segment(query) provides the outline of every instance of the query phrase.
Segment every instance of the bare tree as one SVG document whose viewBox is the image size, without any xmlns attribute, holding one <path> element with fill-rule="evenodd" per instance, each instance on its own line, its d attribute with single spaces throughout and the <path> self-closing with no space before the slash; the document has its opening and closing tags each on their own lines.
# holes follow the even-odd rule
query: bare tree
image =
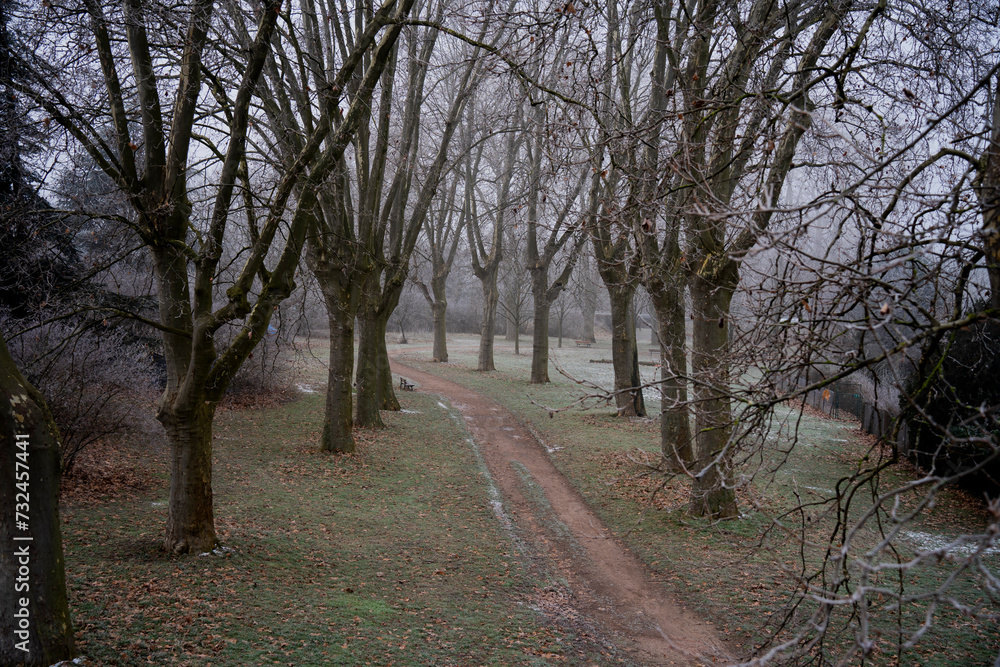
<svg viewBox="0 0 1000 667">
<path fill-rule="evenodd" d="M 237 67 L 228 69 L 223 34 L 233 26 L 214 21 L 214 3 L 207 1 L 176 9 L 130 1 L 109 17 L 106 6 L 85 2 L 86 25 L 76 25 L 77 14 L 54 10 L 46 15 L 51 25 L 75 29 L 93 37 L 93 50 L 70 55 L 52 42 L 53 58 L 74 58 L 99 70 L 105 99 L 95 108 L 76 91 L 72 74 L 79 63 L 55 63 L 24 91 L 91 155 L 127 198 L 135 219 L 125 220 L 149 249 L 156 277 L 160 314 L 156 325 L 163 337 L 168 381 L 157 412 L 172 447 L 171 497 L 164 545 L 174 553 L 209 551 L 215 544 L 211 478 L 211 429 L 215 408 L 236 371 L 263 337 L 275 309 L 290 292 L 313 207 L 301 198 L 290 226 L 280 235 L 287 201 L 304 176 L 320 179 L 352 135 L 366 105 L 356 98 L 336 130 L 333 118 L 346 83 L 375 39 L 375 34 L 334 74 L 333 85 L 320 91 L 318 119 L 282 172 L 258 226 L 253 208 L 243 210 L 248 223 L 243 266 L 222 293 L 219 277 L 228 242 L 235 239 L 230 222 L 238 182 L 246 177 L 246 157 L 251 105 L 272 47 L 281 7 L 272 3 L 260 8 L 252 41 L 235 56 Z M 223 351 L 216 350 L 215 332 L 233 322 L 240 331 Z M 101 129 L 106 121 L 111 123 L 114 143 L 105 142 Z M 171 77 L 177 77 L 172 99 L 162 100 Z M 201 94 L 206 77 L 215 96 Z M 211 72 L 205 60 L 221 64 Z M 178 35 L 173 26 L 184 26 Z"/>
<path fill-rule="evenodd" d="M 579 268 L 574 274 L 573 282 L 575 288 L 573 292 L 582 317 L 581 339 L 592 343 L 596 342 L 594 322 L 597 309 L 597 291 L 592 270 L 592 255 L 584 249 L 579 259 Z"/>
<path fill-rule="evenodd" d="M 494 356 L 494 344 L 497 310 L 500 299 L 499 279 L 501 264 L 504 258 L 504 241 L 511 202 L 511 186 L 514 176 L 515 164 L 524 135 L 519 131 L 522 107 L 516 104 L 515 113 L 505 135 L 502 167 L 493 170 L 498 176 L 495 206 L 479 203 L 480 179 L 479 173 L 480 157 L 473 163 L 467 163 L 466 178 L 465 205 L 469 211 L 469 220 L 466 228 L 473 273 L 482 282 L 483 298 L 483 311 L 477 367 L 479 371 L 495 371 Z M 488 246 L 484 240 L 488 233 L 490 241 Z"/>
<path fill-rule="evenodd" d="M 414 28 L 414 40 L 419 34 L 422 52 L 418 59 L 411 46 L 407 95 L 403 115 L 399 153 L 403 162 L 391 182 L 388 195 L 392 202 L 376 225 L 371 250 L 376 260 L 375 270 L 365 278 L 359 311 L 359 361 L 356 373 L 357 394 L 354 421 L 361 426 L 382 426 L 379 409 L 398 409 L 388 364 L 385 336 L 387 322 L 397 304 L 409 270 L 409 262 L 438 188 L 447 172 L 454 164 L 448 160 L 450 145 L 470 97 L 483 73 L 479 46 L 472 47 L 472 52 L 464 66 L 453 72 L 454 93 L 446 109 L 431 161 L 409 211 L 408 206 L 412 189 L 412 180 L 421 150 L 421 110 L 426 103 L 424 89 L 427 73 L 446 3 L 437 5 L 436 20 L 419 32 Z M 479 42 L 485 34 L 485 23 L 479 30 Z"/>
<path fill-rule="evenodd" d="M 511 251 L 506 255 L 507 259 L 500 267 L 501 296 L 498 306 L 505 319 L 505 339 L 514 342 L 515 355 L 520 355 L 520 340 L 521 332 L 528 318 L 527 308 L 531 297 L 531 284 L 530 277 L 525 267 L 525 239 L 524 224 L 519 220 L 515 220 L 513 224 L 505 226 L 504 231 L 507 235 L 504 246 Z"/>
<path fill-rule="evenodd" d="M 531 281 L 531 289 L 533 300 L 533 345 L 531 383 L 548 383 L 549 317 L 552 303 L 562 294 L 569 282 L 580 250 L 587 239 L 581 219 L 573 220 L 573 210 L 582 190 L 585 180 L 586 171 L 566 196 L 563 206 L 555 212 L 555 219 L 547 224 L 540 220 L 539 203 L 542 146 L 537 142 L 529 151 L 531 162 L 527 208 L 526 251 L 526 262 Z M 550 284 L 549 272 L 563 248 L 567 248 L 561 269 Z M 539 235 L 544 237 L 544 243 L 539 247 Z"/>
<path fill-rule="evenodd" d="M 468 195 L 460 210 L 456 214 L 455 201 L 460 179 L 454 174 L 445 198 L 439 209 L 428 214 L 424 224 L 424 237 L 427 243 L 427 258 L 430 268 L 430 289 L 419 279 L 414 280 L 431 309 L 433 317 L 433 361 L 448 362 L 447 339 L 447 303 L 446 287 L 462 236 L 463 228 L 467 225 L 470 214 Z M 470 162 L 473 158 L 468 139 L 465 143 L 466 160 Z M 474 167 L 470 164 L 467 169 L 466 179 L 478 170 L 478 164 Z M 477 164 L 482 155 L 480 150 L 475 157 Z M 466 193 L 472 186 L 467 180 L 465 187 Z M 417 252 L 423 254 L 418 246 Z"/>
</svg>

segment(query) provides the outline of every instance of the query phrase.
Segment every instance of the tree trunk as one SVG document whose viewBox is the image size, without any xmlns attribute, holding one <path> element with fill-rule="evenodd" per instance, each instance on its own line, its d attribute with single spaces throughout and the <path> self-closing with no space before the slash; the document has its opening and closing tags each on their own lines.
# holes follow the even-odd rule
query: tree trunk
<svg viewBox="0 0 1000 667">
<path fill-rule="evenodd" d="M 377 360 L 376 371 L 378 406 L 380 410 L 399 411 L 401 407 L 396 396 L 386 344 L 386 337 L 388 326 L 388 320 L 395 306 L 393 303 L 392 308 L 388 308 L 377 315 L 375 324 L 376 334 Z M 398 295 L 395 300 L 398 301 Z"/>
<path fill-rule="evenodd" d="M 358 427 L 383 428 L 384 424 L 380 417 L 379 376 L 379 348 L 384 346 L 384 333 L 381 347 L 378 340 L 377 306 L 379 277 L 377 272 L 373 272 L 366 280 L 363 294 L 357 316 L 358 352 L 355 380 L 356 393 L 354 411 L 354 422 Z"/>
<path fill-rule="evenodd" d="M 172 451 L 170 497 L 164 548 L 173 554 L 193 553 L 197 554 L 211 551 L 217 544 L 214 522 L 212 483 L 212 424 L 215 408 L 215 403 L 196 400 L 194 406 L 184 405 L 177 406 L 163 402 L 156 417 L 164 426 Z"/>
<path fill-rule="evenodd" d="M 434 335 L 433 342 L 433 362 L 448 362 L 447 343 L 446 339 L 447 333 L 446 316 L 447 304 L 444 281 L 435 279 L 431 281 L 434 300 L 432 306 Z"/>
<path fill-rule="evenodd" d="M 172 554 L 201 553 L 212 550 L 217 543 L 214 522 L 212 486 L 212 423 L 216 404 L 204 401 L 204 393 L 188 386 L 190 366 L 205 368 L 214 362 L 214 351 L 210 344 L 195 345 L 194 338 L 205 333 L 192 331 L 190 338 L 165 331 L 162 335 L 167 372 L 167 385 L 158 405 L 156 417 L 164 427 L 171 450 L 171 474 L 169 508 L 163 547 Z M 186 256 L 172 246 L 157 246 L 151 252 L 158 284 L 158 297 L 161 322 L 178 330 L 191 330 L 192 320 Z M 198 353 L 202 358 L 193 358 Z"/>
<path fill-rule="evenodd" d="M 692 439 L 687 403 L 688 397 L 687 383 L 686 332 L 685 309 L 682 290 L 675 287 L 667 287 L 661 292 L 651 294 L 660 332 L 661 450 L 668 467 L 676 472 L 689 471 L 694 461 Z"/>
<path fill-rule="evenodd" d="M 499 299 L 499 294 L 496 271 L 492 271 L 483 282 L 483 298 L 484 302 L 477 370 L 483 372 L 495 370 L 494 355 L 494 344 L 497 307 Z"/>
<path fill-rule="evenodd" d="M 532 290 L 534 298 L 533 337 L 531 384 L 543 384 L 549 382 L 548 368 L 549 340 L 549 326 L 550 306 L 547 295 L 548 288 L 547 269 L 532 269 Z"/>
<path fill-rule="evenodd" d="M 730 275 L 713 281 L 695 274 L 690 283 L 694 323 L 692 364 L 694 377 L 698 381 L 694 384 L 696 447 L 696 459 L 693 470 L 695 474 L 692 490 L 692 513 L 697 516 L 712 518 L 727 518 L 737 516 L 737 505 L 731 467 L 733 453 L 729 442 L 733 428 L 729 395 L 729 341 L 728 330 L 729 308 L 736 281 Z"/>
<path fill-rule="evenodd" d="M 328 296 L 326 300 L 328 313 L 330 350 L 328 382 L 325 417 L 320 449 L 324 451 L 349 453 L 355 451 L 355 441 L 353 437 L 353 404 L 352 385 L 354 366 L 354 332 L 355 314 L 349 303 L 350 296 L 346 293 L 340 298 Z"/>
<path fill-rule="evenodd" d="M 1000 310 L 1000 73 L 995 76 L 994 94 L 992 115 L 986 127 L 990 141 L 983 157 L 984 166 L 977 191 L 982 210 L 983 223 L 982 232 L 985 255 L 985 261 L 991 292 L 990 305 L 992 309 Z"/>
<path fill-rule="evenodd" d="M 0 559 L 0 600 L 4 601 L 0 615 L 0 664 L 49 665 L 73 658 L 76 652 L 66 590 L 58 504 L 60 477 L 60 447 L 58 430 L 42 397 L 23 377 L 16 367 L 0 334 L 0 530 L 4 536 Z"/>
<path fill-rule="evenodd" d="M 635 288 L 633 282 L 620 285 L 608 284 L 611 307 L 612 329 L 612 360 L 615 373 L 615 396 L 619 416 L 646 416 L 639 372 L 634 310 L 632 303 Z"/>
<path fill-rule="evenodd" d="M 593 279 L 590 262 L 590 253 L 583 252 L 580 260 L 581 264 L 580 268 L 582 289 L 581 306 L 583 324 L 581 339 L 592 343 L 596 342 L 595 331 L 595 320 L 597 304 L 597 294 Z"/>
<path fill-rule="evenodd" d="M 505 340 L 509 342 L 516 342 L 520 332 L 520 313 L 517 293 L 514 288 L 509 288 L 505 296 L 506 300 L 505 317 Z"/>
</svg>

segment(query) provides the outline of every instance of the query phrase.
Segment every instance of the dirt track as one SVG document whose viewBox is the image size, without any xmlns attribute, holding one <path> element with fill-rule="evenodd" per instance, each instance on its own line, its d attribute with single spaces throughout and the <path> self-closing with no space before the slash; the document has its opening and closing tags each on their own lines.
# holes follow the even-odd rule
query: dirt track
<svg viewBox="0 0 1000 667">
<path fill-rule="evenodd" d="M 419 390 L 444 396 L 462 414 L 503 497 L 506 510 L 513 516 L 523 538 L 531 541 L 533 551 L 541 556 L 554 574 L 566 581 L 570 589 L 572 612 L 599 626 L 613 643 L 639 663 L 651 665 L 723 664 L 729 661 L 724 646 L 711 627 L 677 605 L 662 586 L 652 581 L 640 561 L 618 542 L 561 473 L 552 464 L 542 444 L 500 404 L 459 384 L 430 375 L 393 360 L 392 369 L 419 384 Z"/>
</svg>

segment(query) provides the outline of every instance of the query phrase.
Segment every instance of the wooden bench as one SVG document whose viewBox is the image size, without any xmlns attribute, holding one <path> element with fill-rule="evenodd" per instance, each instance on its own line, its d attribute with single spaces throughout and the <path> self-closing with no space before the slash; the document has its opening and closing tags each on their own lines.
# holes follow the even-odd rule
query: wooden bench
<svg viewBox="0 0 1000 667">
<path fill-rule="evenodd" d="M 414 391 L 415 385 L 407 380 L 401 376 L 399 381 L 399 385 L 400 389 L 408 391 Z"/>
<path fill-rule="evenodd" d="M 585 347 L 589 348 L 592 344 L 591 341 L 583 340 L 575 340 L 575 343 L 577 347 Z"/>
</svg>

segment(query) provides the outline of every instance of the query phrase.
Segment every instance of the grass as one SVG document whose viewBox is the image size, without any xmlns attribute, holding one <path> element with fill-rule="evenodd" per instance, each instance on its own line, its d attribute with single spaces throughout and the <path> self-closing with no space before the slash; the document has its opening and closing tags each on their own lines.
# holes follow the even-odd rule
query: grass
<svg viewBox="0 0 1000 667">
<path fill-rule="evenodd" d="M 718 627 L 735 651 L 748 654 L 764 645 L 785 620 L 800 578 L 818 568 L 822 552 L 800 546 L 797 520 L 806 525 L 807 534 L 825 545 L 831 525 L 830 499 L 837 480 L 872 462 L 871 442 L 853 422 L 835 420 L 795 409 L 778 410 L 782 424 L 767 441 L 766 454 L 753 463 L 761 472 L 740 499 L 743 516 L 738 520 L 712 524 L 690 518 L 684 511 L 687 489 L 681 479 L 662 486 L 662 478 L 641 464 L 656 462 L 659 444 L 658 424 L 652 421 L 624 420 L 611 416 L 612 409 L 548 411 L 573 404 L 587 390 L 550 369 L 551 385 L 529 385 L 530 353 L 514 357 L 510 345 L 498 341 L 496 372 L 475 373 L 475 339 L 454 339 L 450 364 L 428 364 L 426 353 L 404 353 L 403 360 L 472 388 L 504 404 L 541 437 L 555 462 L 620 537 L 681 600 L 707 617 L 728 619 Z M 872 595 L 873 632 L 877 643 L 863 664 L 960 665 L 991 664 L 1000 650 L 1000 633 L 994 620 L 972 617 L 944 604 L 935 611 L 934 627 L 914 647 L 898 654 L 899 627 L 912 633 L 920 625 L 929 606 L 925 599 L 906 603 L 900 615 L 888 608 L 888 600 Z M 982 532 L 990 518 L 979 502 L 956 490 L 942 492 L 933 510 L 922 514 L 911 530 L 946 536 Z M 916 568 L 905 573 L 903 583 L 907 593 L 934 591 L 954 570 L 954 563 Z M 1000 609 L 986 594 L 981 574 L 961 574 L 952 589 L 965 601 L 996 615 Z M 611 355 L 606 341 L 592 349 L 557 349 L 555 357 L 577 378 L 585 374 L 588 359 Z M 852 618 L 836 611 L 831 638 L 824 648 L 833 656 L 853 642 Z M 912 479 L 915 472 L 906 465 L 892 465 L 881 472 L 880 488 L 886 490 Z M 880 538 L 877 531 L 869 527 L 856 537 L 853 555 L 858 556 Z M 826 503 L 786 517 L 783 529 L 775 520 L 803 501 Z M 870 499 L 860 493 L 849 512 L 854 518 L 870 506 Z M 910 559 L 921 545 L 900 541 L 899 557 Z M 995 552 L 983 560 L 996 577 L 1000 561 Z M 786 456 L 778 452 L 791 441 L 798 443 Z M 658 406 L 646 395 L 651 415 Z M 903 496 L 904 505 L 915 498 Z M 893 587 L 899 580 L 883 581 Z"/>
<path fill-rule="evenodd" d="M 214 481 L 217 527 L 225 549 L 206 556 L 172 557 L 158 548 L 166 516 L 166 463 L 159 457 L 152 488 L 97 500 L 73 500 L 63 505 L 64 541 L 71 601 L 79 648 L 90 665 L 178 664 L 197 665 L 527 665 L 588 661 L 594 654 L 567 630 L 549 625 L 531 606 L 532 591 L 539 585 L 490 507 L 487 478 L 462 426 L 432 397 L 416 393 L 400 396 L 407 413 L 386 414 L 386 430 L 360 433 L 362 454 L 335 458 L 315 451 L 322 417 L 322 394 L 306 394 L 291 402 L 258 410 L 220 410 L 216 420 Z"/>
<path fill-rule="evenodd" d="M 494 514 L 494 491 L 459 416 L 432 395 L 400 392 L 404 413 L 384 413 L 387 429 L 359 432 L 361 454 L 335 458 L 316 452 L 323 407 L 321 390 L 279 405 L 218 412 L 215 431 L 216 524 L 226 549 L 208 556 L 172 557 L 158 548 L 166 515 L 166 460 L 162 452 L 140 451 L 142 474 L 124 476 L 121 492 L 91 497 L 77 490 L 63 506 L 67 576 L 80 650 L 95 665 L 185 664 L 190 665 L 481 665 L 604 664 L 618 660 L 567 627 L 551 625 L 534 609 L 549 602 L 547 574 L 531 568 L 510 526 Z M 713 525 L 685 515 L 686 485 L 677 480 L 666 485 L 642 463 L 657 461 L 659 424 L 652 420 L 623 420 L 612 416 L 614 407 L 548 412 L 576 401 L 582 387 L 551 370 L 552 384 L 529 386 L 530 355 L 513 356 L 509 345 L 498 341 L 498 372 L 475 373 L 475 338 L 453 340 L 452 364 L 431 364 L 428 352 L 400 346 L 405 361 L 473 388 L 503 403 L 543 440 L 555 462 L 608 524 L 684 604 L 713 620 L 734 650 L 747 654 L 763 644 L 783 617 L 800 569 L 817 565 L 815 553 L 801 555 L 773 521 L 800 496 L 816 500 L 828 497 L 836 479 L 861 465 L 870 448 L 853 424 L 786 410 L 786 425 L 769 440 L 770 453 L 756 464 L 775 473 L 758 477 L 740 499 L 744 517 Z M 946 609 L 939 611 L 933 630 L 897 662 L 892 650 L 895 616 L 876 609 L 882 638 L 865 665 L 989 665 L 1000 649 L 1000 631 L 990 622 Z M 913 528 L 937 537 L 980 531 L 986 518 L 981 506 L 961 493 L 945 492 L 934 509 Z M 556 350 L 556 358 L 575 377 L 588 377 L 589 360 L 611 357 L 607 342 L 592 348 Z M 930 590 L 952 569 L 947 562 L 908 574 L 907 590 Z M 303 387 L 323 388 L 323 369 L 309 358 L 297 368 Z M 966 599 L 985 601 L 980 581 L 965 576 L 957 585 Z M 908 479 L 913 471 L 899 465 L 882 472 L 886 486 Z M 795 436 L 799 444 L 778 469 L 775 448 Z M 908 605 L 900 620 L 911 629 L 927 606 Z M 525 472 L 526 489 L 535 503 L 546 503 Z M 829 517 L 817 508 L 813 532 L 819 534 Z M 985 559 L 995 574 L 999 558 L 992 554 Z M 325 346 L 319 342 L 313 352 L 322 360 Z M 864 534 L 859 544 L 870 544 L 876 535 Z"/>
</svg>

